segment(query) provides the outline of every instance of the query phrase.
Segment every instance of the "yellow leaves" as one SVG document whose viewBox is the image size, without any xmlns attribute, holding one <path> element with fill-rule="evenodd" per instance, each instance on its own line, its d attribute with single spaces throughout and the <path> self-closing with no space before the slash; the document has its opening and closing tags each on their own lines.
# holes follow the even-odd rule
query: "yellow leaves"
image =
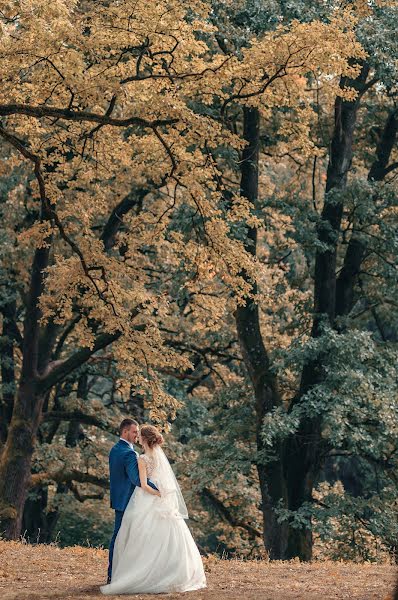
<svg viewBox="0 0 398 600">
<path fill-rule="evenodd" d="M 344 10 L 336 13 L 329 24 L 318 21 L 308 23 L 292 22 L 289 27 L 281 26 L 274 31 L 266 34 L 260 39 L 253 41 L 249 48 L 244 50 L 244 59 L 229 64 L 226 70 L 231 78 L 236 80 L 235 89 L 242 102 L 259 108 L 267 116 L 270 108 L 274 106 L 285 106 L 296 107 L 305 99 L 304 91 L 307 85 L 307 75 L 312 74 L 315 79 L 332 88 L 334 93 L 338 89 L 339 75 L 355 76 L 358 72 L 358 67 L 349 62 L 350 57 L 364 58 L 364 51 L 356 40 L 354 28 L 356 21 L 351 11 Z"/>
<path fill-rule="evenodd" d="M 354 0 L 352 3 L 352 10 L 358 20 L 363 19 L 371 15 L 374 9 L 371 2 L 367 0 Z M 381 7 L 396 6 L 398 1 L 394 0 L 375 0 L 374 6 Z"/>
<path fill-rule="evenodd" d="M 29 230 L 25 230 L 21 232 L 18 236 L 18 242 L 21 243 L 28 242 L 34 249 L 35 247 L 40 248 L 49 247 L 49 239 L 52 233 L 52 228 L 49 222 L 44 222 L 42 223 L 38 222 L 33 225 Z"/>
<path fill-rule="evenodd" d="M 228 214 L 228 217 L 231 222 L 237 222 L 241 221 L 247 223 L 248 226 L 253 227 L 261 227 L 263 224 L 262 220 L 252 213 L 253 208 L 252 204 L 245 198 L 241 196 L 236 194 L 231 198 L 232 205 L 230 210 Z"/>
<path fill-rule="evenodd" d="M 240 60 L 234 55 L 217 54 L 214 34 L 218 33 L 208 17 L 211 7 L 207 2 L 174 0 L 147 3 L 127 0 L 105 3 L 25 0 L 5 3 L 2 13 L 16 20 L 1 19 L 3 31 L 0 68 L 4 76 L 0 93 L 0 105 L 27 104 L 32 107 L 56 107 L 65 111 L 63 118 L 13 114 L 4 117 L 5 126 L 42 160 L 47 195 L 70 241 L 63 239 L 56 228 L 38 222 L 18 238 L 18 253 L 43 244 L 50 233 L 54 233 L 52 265 L 46 272 L 46 289 L 40 301 L 44 321 L 51 318 L 62 327 L 81 314 L 70 335 L 70 343 L 92 348 L 97 329 L 122 334 L 111 350 L 120 370 L 120 391 L 131 385 L 144 390 L 151 403 L 153 419 L 165 420 L 177 408 L 174 400 L 162 391 L 159 374 L 190 367 L 188 361 L 164 345 L 159 326 L 175 322 L 177 294 L 187 294 L 187 309 L 192 311 L 192 333 L 199 334 L 221 326 L 223 315 L 253 293 L 251 281 L 264 280 L 271 270 L 247 252 L 235 232 L 241 226 L 259 227 L 263 224 L 248 201 L 239 196 L 239 183 L 234 184 L 227 210 L 221 171 L 213 154 L 227 155 L 237 169 L 240 151 L 244 145 L 239 128 L 228 127 L 229 108 L 239 115 L 243 105 L 257 106 L 265 122 L 281 108 L 278 130 L 280 155 L 295 153 L 305 160 L 319 153 L 309 133 L 314 123 L 314 90 L 353 97 L 352 90 L 338 91 L 339 75 L 355 75 L 357 68 L 348 58 L 364 56 L 355 38 L 353 13 L 338 11 L 329 23 L 292 23 L 251 41 Z M 25 205 L 39 211 L 38 189 L 29 164 L 29 199 L 22 198 L 24 191 L 14 191 L 9 198 L 17 212 Z M 118 232 L 107 245 L 100 239 L 111 214 L 118 222 Z M 290 224 L 280 221 L 280 237 L 266 240 L 282 246 Z M 101 118 L 131 119 L 129 127 L 119 127 L 101 122 Z M 28 171 L 25 160 L 15 154 L 6 163 Z M 127 199 L 135 198 L 127 214 L 118 214 L 118 205 Z M 268 191 L 278 194 L 267 167 Z M 81 117 L 82 112 L 98 115 L 94 121 Z M 156 127 L 147 122 L 159 120 L 169 121 Z"/>
</svg>

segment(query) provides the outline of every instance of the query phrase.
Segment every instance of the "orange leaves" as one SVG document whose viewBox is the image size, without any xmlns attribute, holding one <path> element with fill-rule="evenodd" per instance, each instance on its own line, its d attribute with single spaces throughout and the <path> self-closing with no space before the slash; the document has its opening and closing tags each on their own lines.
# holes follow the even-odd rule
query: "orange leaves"
<svg viewBox="0 0 398 600">
<path fill-rule="evenodd" d="M 187 361 L 163 345 L 160 327 L 173 322 L 177 294 L 187 293 L 196 329 L 217 327 L 227 303 L 243 303 L 252 286 L 241 275 L 243 269 L 251 280 L 264 277 L 265 267 L 249 254 L 235 232 L 241 227 L 263 225 L 248 201 L 240 197 L 237 183 L 226 207 L 225 188 L 215 154 L 221 150 L 236 167 L 243 144 L 238 125 L 234 131 L 228 120 L 231 108 L 238 116 L 243 105 L 257 106 L 265 120 L 279 107 L 286 109 L 279 125 L 280 153 L 298 152 L 306 159 L 318 152 L 308 133 L 314 117 L 307 75 L 311 74 L 311 86 L 336 92 L 339 75 L 355 72 L 348 58 L 364 56 L 354 37 L 352 13 L 338 12 L 329 23 L 293 23 L 251 41 L 241 56 L 219 52 L 207 2 L 181 0 L 97 2 L 23 0 L 3 3 L 0 19 L 2 30 L 0 107 L 5 129 L 18 137 L 19 145 L 40 158 L 46 195 L 57 228 L 41 222 L 37 185 L 33 180 L 33 168 L 14 146 L 4 160 L 14 169 L 20 169 L 22 185 L 10 193 L 10 200 L 18 215 L 24 215 L 24 206 L 34 208 L 33 224 L 22 222 L 17 251 L 27 274 L 31 260 L 26 260 L 33 245 L 41 245 L 53 233 L 51 265 L 46 272 L 45 289 L 40 301 L 44 321 L 53 318 L 58 325 L 66 325 L 78 315 L 82 316 L 70 332 L 70 344 L 93 347 L 97 330 L 123 333 L 112 349 L 122 373 L 121 379 L 146 389 L 158 418 L 166 417 L 162 405 L 175 411 L 175 402 L 162 391 L 156 371 L 188 368 Z M 111 216 L 118 222 L 108 244 L 103 242 L 103 233 Z M 123 200 L 136 193 L 137 199 L 126 214 L 117 213 Z"/>
<path fill-rule="evenodd" d="M 236 78 L 235 90 L 238 99 L 265 112 L 272 106 L 299 106 L 305 99 L 304 91 L 308 84 L 306 76 L 312 73 L 320 85 L 329 85 L 336 93 L 340 74 L 353 76 L 357 72 L 357 68 L 348 62 L 351 57 L 364 58 L 364 51 L 356 40 L 354 29 L 355 19 L 350 11 L 341 11 L 328 24 L 318 21 L 308 23 L 292 22 L 289 27 L 281 26 L 274 31 L 266 34 L 260 39 L 253 41 L 249 48 L 244 50 L 244 60 L 229 66 L 232 78 Z"/>
</svg>

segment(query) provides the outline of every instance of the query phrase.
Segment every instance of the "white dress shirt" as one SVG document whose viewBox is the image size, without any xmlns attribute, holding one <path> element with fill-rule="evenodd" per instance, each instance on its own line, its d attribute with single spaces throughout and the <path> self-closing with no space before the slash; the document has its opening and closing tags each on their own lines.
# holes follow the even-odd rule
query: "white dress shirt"
<svg viewBox="0 0 398 600">
<path fill-rule="evenodd" d="M 124 438 L 120 438 L 121 441 L 123 441 L 129 445 L 132 450 L 136 452 L 133 444 L 129 442 L 125 439 Z"/>
</svg>

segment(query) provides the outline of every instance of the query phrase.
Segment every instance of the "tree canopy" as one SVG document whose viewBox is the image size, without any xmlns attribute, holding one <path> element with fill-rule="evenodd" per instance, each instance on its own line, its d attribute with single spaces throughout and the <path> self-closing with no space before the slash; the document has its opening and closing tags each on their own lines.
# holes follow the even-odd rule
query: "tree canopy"
<svg viewBox="0 0 398 600">
<path fill-rule="evenodd" d="M 16 538 L 37 509 L 42 518 L 50 487 L 60 496 L 69 490 L 80 501 L 103 496 L 105 453 L 120 417 L 127 412 L 172 429 L 170 447 L 191 490 L 196 525 L 206 547 L 222 542 L 229 551 L 251 551 L 263 541 L 270 558 L 311 557 L 313 534 L 329 538 L 336 518 L 344 515 L 348 529 L 358 523 L 390 552 L 394 545 L 396 504 L 387 510 L 396 491 L 396 291 L 397 47 L 392 25 L 398 8 L 394 2 L 367 3 L 189 2 L 178 0 L 157 3 L 62 1 L 15 1 L 1 2 L 0 92 L 1 280 L 0 530 Z M 214 518 L 225 524 L 211 541 Z M 335 531 L 345 549 L 349 545 L 341 531 Z M 38 498 L 25 501 L 33 486 Z"/>
</svg>

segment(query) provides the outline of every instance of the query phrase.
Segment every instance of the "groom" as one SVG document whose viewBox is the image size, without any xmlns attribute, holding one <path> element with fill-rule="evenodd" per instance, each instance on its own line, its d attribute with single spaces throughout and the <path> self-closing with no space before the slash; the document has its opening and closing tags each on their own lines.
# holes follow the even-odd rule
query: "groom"
<svg viewBox="0 0 398 600">
<path fill-rule="evenodd" d="M 112 566 L 114 546 L 117 534 L 120 528 L 124 512 L 132 494 L 136 486 L 140 486 L 137 457 L 138 455 L 134 448 L 133 444 L 138 440 L 139 428 L 138 422 L 130 418 L 125 418 L 121 423 L 119 429 L 120 440 L 112 447 L 109 456 L 110 482 L 110 505 L 115 511 L 115 519 L 114 530 L 109 549 L 109 561 L 107 583 L 110 583 L 112 574 Z M 157 489 L 155 485 L 148 480 L 148 484 L 155 489 Z"/>
</svg>

